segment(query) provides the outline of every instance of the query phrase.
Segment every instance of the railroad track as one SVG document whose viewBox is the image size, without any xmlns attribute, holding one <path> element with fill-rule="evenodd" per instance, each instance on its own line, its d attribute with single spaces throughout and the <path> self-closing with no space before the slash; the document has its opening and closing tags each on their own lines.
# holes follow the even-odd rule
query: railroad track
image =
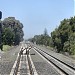
<svg viewBox="0 0 75 75">
<path fill-rule="evenodd" d="M 38 75 L 36 71 L 35 67 L 32 61 L 30 54 L 27 54 L 21 55 L 21 49 L 20 52 L 19 52 L 15 62 L 10 73 L 10 75 Z M 28 71 L 23 73 L 19 70 L 22 70 L 21 66 L 26 66 L 22 68 L 25 69 L 23 71 L 27 70 Z"/>
<path fill-rule="evenodd" d="M 36 47 L 33 47 L 34 50 L 39 53 L 42 57 L 45 58 L 48 62 L 52 63 L 52 65 L 54 65 L 56 68 L 55 69 L 59 69 L 57 70 L 60 73 L 60 75 L 75 75 L 75 68 L 68 64 L 67 64 L 66 63 L 49 54 L 49 53 L 46 52 L 46 51 L 44 51 Z M 28 70 L 28 74 L 27 75 L 38 75 L 32 60 L 30 54 L 24 55 L 24 57 L 26 57 L 26 61 L 25 60 L 27 67 L 29 68 L 27 69 Z M 20 72 L 18 72 L 20 69 L 19 69 L 20 68 L 19 65 L 22 66 L 20 65 L 21 64 L 20 62 L 23 62 L 23 60 L 21 61 L 22 57 L 21 53 L 20 53 L 21 52 L 21 49 L 20 52 L 18 54 L 17 58 L 13 66 L 10 75 L 22 75 L 22 74 L 20 74 Z M 24 75 L 24 74 L 23 75 Z"/>
<path fill-rule="evenodd" d="M 60 75 L 64 74 L 62 75 L 75 75 L 75 68 L 70 65 L 69 65 L 62 61 L 51 55 L 45 51 L 42 50 L 36 47 L 33 48 L 46 59 L 56 67 L 63 73 Z"/>
</svg>

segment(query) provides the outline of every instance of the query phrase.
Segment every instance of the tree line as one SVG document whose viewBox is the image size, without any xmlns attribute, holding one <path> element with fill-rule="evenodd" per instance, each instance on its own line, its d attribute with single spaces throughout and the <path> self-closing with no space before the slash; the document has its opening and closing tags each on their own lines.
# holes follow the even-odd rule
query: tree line
<svg viewBox="0 0 75 75">
<path fill-rule="evenodd" d="M 31 38 L 27 40 L 37 44 L 41 45 L 50 46 L 50 37 L 47 32 L 47 29 L 45 27 L 44 33 L 40 35 L 36 35 L 32 38 Z"/>
<path fill-rule="evenodd" d="M 24 34 L 22 28 L 23 28 L 23 24 L 18 20 L 15 19 L 15 17 L 10 17 L 6 18 L 1 22 L 2 26 L 2 46 L 1 47 L 4 45 L 11 45 L 9 46 L 14 45 L 19 45 L 19 44 L 23 39 Z"/>
<path fill-rule="evenodd" d="M 56 52 L 68 52 L 70 54 L 75 54 L 75 16 L 68 19 L 65 19 L 61 21 L 59 27 L 55 29 L 55 30 L 51 32 L 51 36 L 49 36 L 46 32 L 48 31 L 46 29 L 45 32 L 46 34 L 36 35 L 32 38 L 30 39 L 28 39 L 32 42 L 36 42 L 36 44 L 40 44 L 53 47 L 54 48 L 58 51 Z"/>
</svg>

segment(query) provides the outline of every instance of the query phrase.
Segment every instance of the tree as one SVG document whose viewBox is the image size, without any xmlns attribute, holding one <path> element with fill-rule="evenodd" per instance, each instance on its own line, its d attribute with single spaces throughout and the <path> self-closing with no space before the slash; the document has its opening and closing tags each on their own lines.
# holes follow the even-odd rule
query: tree
<svg viewBox="0 0 75 75">
<path fill-rule="evenodd" d="M 44 36 L 48 36 L 47 29 L 45 27 L 44 32 Z"/>
<path fill-rule="evenodd" d="M 50 45 L 50 40 L 51 40 L 47 32 L 47 29 L 45 27 L 44 34 L 39 35 L 35 35 L 32 39 L 31 41 L 33 42 L 33 41 L 37 43 L 35 44 L 38 44 L 48 46 Z"/>
<path fill-rule="evenodd" d="M 14 39 L 14 34 L 11 30 L 10 28 L 5 28 L 3 32 L 3 43 L 6 45 L 10 45 L 10 47 L 13 43 Z"/>
<path fill-rule="evenodd" d="M 10 37 L 10 40 L 12 40 L 15 46 L 16 45 L 19 44 L 20 42 L 23 41 L 23 36 L 24 36 L 23 30 L 22 29 L 23 28 L 23 24 L 22 23 L 21 24 L 20 21 L 15 19 L 15 17 L 8 17 L 8 18 L 6 18 L 3 20 L 3 31 L 4 31 L 3 37 L 5 39 L 4 44 L 6 44 L 6 41 L 9 41 L 9 39 L 7 37 L 9 37 L 8 35 L 9 34 L 10 36 L 14 36 L 14 38 L 12 38 Z M 11 32 L 11 35 L 10 32 Z M 6 33 L 6 32 L 8 32 Z M 5 35 L 7 35 L 5 36 Z M 5 32 L 6 31 L 6 32 Z M 5 38 L 6 38 L 6 39 Z M 13 39 L 13 40 L 12 39 Z M 9 45 L 10 45 L 10 44 Z"/>
<path fill-rule="evenodd" d="M 14 45 L 19 45 L 20 39 L 20 34 L 17 32 L 15 35 L 14 41 Z"/>
<path fill-rule="evenodd" d="M 75 42 L 74 37 L 75 33 L 74 35 L 75 31 L 75 17 L 71 17 L 70 19 L 65 19 L 62 21 L 61 22 L 58 28 L 56 29 L 54 29 L 56 30 L 51 33 L 51 37 L 53 42 L 53 46 L 56 47 L 58 52 L 63 51 L 65 52 L 66 51 L 70 54 L 75 54 L 75 49 L 74 48 L 75 44 L 74 40 Z"/>
</svg>

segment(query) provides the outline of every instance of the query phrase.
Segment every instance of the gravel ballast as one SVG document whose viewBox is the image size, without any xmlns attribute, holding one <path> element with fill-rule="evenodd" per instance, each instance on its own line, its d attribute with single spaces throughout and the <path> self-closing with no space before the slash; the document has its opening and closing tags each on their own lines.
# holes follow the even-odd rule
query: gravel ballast
<svg viewBox="0 0 75 75">
<path fill-rule="evenodd" d="M 9 75 L 13 66 L 14 63 L 16 59 L 17 55 L 20 50 L 20 46 L 21 48 L 20 44 L 19 46 L 16 46 L 9 50 L 10 51 L 0 53 L 1 54 L 0 65 L 0 75 Z"/>
<path fill-rule="evenodd" d="M 31 56 L 31 57 L 35 67 L 38 74 L 39 75 L 61 75 L 47 62 L 45 62 L 47 61 L 43 59 L 40 55 L 36 53 L 36 50 L 35 52 L 32 48 L 30 52 Z M 31 55 L 34 54 L 36 55 Z"/>
</svg>

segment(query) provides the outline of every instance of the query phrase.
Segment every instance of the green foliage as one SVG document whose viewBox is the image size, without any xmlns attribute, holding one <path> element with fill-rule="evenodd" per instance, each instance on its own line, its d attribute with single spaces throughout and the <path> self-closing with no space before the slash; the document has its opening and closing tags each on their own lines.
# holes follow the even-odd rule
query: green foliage
<svg viewBox="0 0 75 75">
<path fill-rule="evenodd" d="M 3 45 L 3 51 L 7 51 L 10 50 L 11 46 L 7 45 Z"/>
<path fill-rule="evenodd" d="M 23 34 L 24 36 L 23 32 L 22 27 L 23 29 L 23 24 L 19 22 L 21 21 L 15 19 L 15 17 L 7 17 L 9 18 L 5 18 L 2 23 L 3 23 L 3 44 L 8 45 L 18 45 L 20 42 L 21 41 L 23 40 Z"/>
<path fill-rule="evenodd" d="M 35 41 L 36 43 L 37 44 L 42 44 L 40 45 L 50 46 L 51 42 L 50 40 L 51 40 L 50 36 L 47 34 L 47 29 L 45 27 L 44 34 L 39 35 L 35 35 L 34 38 L 28 40 L 34 43 Z"/>
<path fill-rule="evenodd" d="M 67 52 L 70 54 L 75 54 L 75 17 L 71 17 L 70 19 L 65 19 L 62 21 L 61 22 L 58 28 L 56 29 L 54 29 L 56 30 L 52 32 L 51 35 L 53 43 L 53 46 L 56 47 L 58 52 L 62 51 Z"/>
<path fill-rule="evenodd" d="M 14 40 L 14 34 L 11 30 L 10 28 L 5 28 L 3 32 L 3 43 L 6 45 L 12 45 Z"/>
<path fill-rule="evenodd" d="M 44 32 L 44 36 L 48 36 L 47 29 L 45 28 Z"/>
<path fill-rule="evenodd" d="M 19 45 L 20 39 L 20 34 L 17 32 L 15 35 L 14 41 L 14 45 Z"/>
</svg>

